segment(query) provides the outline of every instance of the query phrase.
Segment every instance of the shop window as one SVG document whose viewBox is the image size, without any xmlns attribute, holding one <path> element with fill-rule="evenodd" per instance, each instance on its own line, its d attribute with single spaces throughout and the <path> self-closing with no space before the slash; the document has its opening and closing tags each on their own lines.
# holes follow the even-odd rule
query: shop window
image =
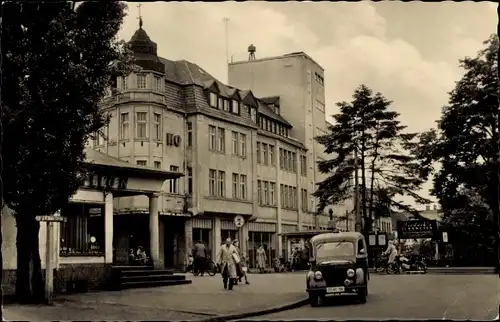
<svg viewBox="0 0 500 322">
<path fill-rule="evenodd" d="M 255 268 L 257 264 L 256 252 L 258 248 L 262 245 L 266 252 L 267 262 L 267 267 L 272 267 L 272 261 L 276 256 L 276 252 L 274 248 L 274 233 L 270 232 L 249 232 L 248 246 L 249 252 L 249 258 L 250 262 L 249 263 L 250 267 Z"/>
<path fill-rule="evenodd" d="M 205 245 L 208 250 L 211 246 L 211 229 L 197 228 L 193 228 L 192 233 L 193 240 L 193 245 L 198 241 L 202 241 Z"/>
<path fill-rule="evenodd" d="M 60 250 L 61 256 L 82 255 L 101 255 L 105 252 L 104 211 L 104 205 L 100 204 L 68 203 L 61 211 L 61 215 L 67 218 L 67 222 L 61 223 Z"/>
<path fill-rule="evenodd" d="M 238 232 L 239 231 L 233 230 L 221 230 L 221 240 L 223 243 L 225 242 L 227 238 L 230 238 L 232 240 L 239 239 Z"/>
</svg>

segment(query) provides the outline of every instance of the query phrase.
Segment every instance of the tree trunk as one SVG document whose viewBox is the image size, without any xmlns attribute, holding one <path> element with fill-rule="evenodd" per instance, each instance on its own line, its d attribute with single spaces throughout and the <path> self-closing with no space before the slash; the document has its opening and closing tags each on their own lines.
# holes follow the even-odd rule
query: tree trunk
<svg viewBox="0 0 500 322">
<path fill-rule="evenodd" d="M 368 225 L 366 224 L 368 223 L 367 216 L 366 191 L 366 177 L 365 156 L 365 151 L 366 147 L 365 140 L 365 135 L 364 130 L 362 134 L 361 159 L 361 193 L 362 207 L 362 211 L 363 217 L 365 221 L 364 227 L 363 227 L 365 232 L 368 232 L 370 230 Z"/>
<path fill-rule="evenodd" d="M 16 296 L 21 303 L 40 303 L 43 299 L 44 295 L 43 282 L 41 267 L 41 262 L 39 254 L 39 235 L 40 223 L 36 221 L 34 217 L 29 214 L 17 213 L 16 217 L 17 229 L 17 263 L 16 286 Z M 30 272 L 30 265 L 32 268 L 32 272 Z"/>
</svg>

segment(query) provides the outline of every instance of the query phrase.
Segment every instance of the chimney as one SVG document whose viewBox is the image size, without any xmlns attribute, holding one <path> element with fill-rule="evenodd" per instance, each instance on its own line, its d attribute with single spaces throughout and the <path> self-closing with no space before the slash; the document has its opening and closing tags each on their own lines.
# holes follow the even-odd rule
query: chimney
<svg viewBox="0 0 500 322">
<path fill-rule="evenodd" d="M 430 205 L 426 205 L 426 211 L 429 211 L 430 209 Z"/>
</svg>

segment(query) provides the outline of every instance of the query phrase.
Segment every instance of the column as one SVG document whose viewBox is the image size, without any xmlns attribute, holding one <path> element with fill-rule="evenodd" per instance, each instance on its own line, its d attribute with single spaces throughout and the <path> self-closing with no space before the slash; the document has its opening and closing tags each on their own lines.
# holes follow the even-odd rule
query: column
<svg viewBox="0 0 500 322">
<path fill-rule="evenodd" d="M 186 264 L 188 259 L 188 254 L 192 251 L 193 245 L 193 220 L 194 219 L 190 218 L 186 220 L 184 227 L 184 239 L 185 255 L 183 259 Z"/>
<path fill-rule="evenodd" d="M 150 257 L 152 261 L 155 268 L 159 268 L 159 197 L 157 194 L 149 195 L 149 205 L 150 227 Z"/>
<path fill-rule="evenodd" d="M 219 217 L 215 217 L 214 219 L 213 217 L 212 239 L 212 245 L 213 243 L 212 250 L 212 258 L 215 259 L 220 249 L 221 245 L 223 241 L 221 239 L 221 221 Z"/>
<path fill-rule="evenodd" d="M 105 262 L 109 264 L 113 263 L 113 204 L 113 195 L 111 192 L 107 192 L 105 196 L 104 219 L 104 224 L 105 238 L 104 242 L 105 252 Z M 101 242 L 103 241 L 98 241 Z"/>
</svg>

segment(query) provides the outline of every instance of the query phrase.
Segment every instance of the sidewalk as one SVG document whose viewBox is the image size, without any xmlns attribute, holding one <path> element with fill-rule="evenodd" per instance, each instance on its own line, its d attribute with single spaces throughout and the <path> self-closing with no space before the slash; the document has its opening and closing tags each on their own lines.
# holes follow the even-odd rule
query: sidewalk
<svg viewBox="0 0 500 322">
<path fill-rule="evenodd" d="M 303 274 L 248 274 L 250 285 L 240 284 L 236 286 L 233 291 L 224 290 L 220 274 L 213 277 L 205 276 L 194 277 L 188 273 L 187 278 L 193 280 L 193 284 L 143 289 L 133 289 L 114 292 L 103 292 L 58 296 L 53 306 L 32 306 L 4 305 L 4 317 L 8 320 L 24 320 L 37 321 L 60 320 L 200 320 L 217 316 L 239 314 L 264 310 L 269 308 L 282 306 L 298 302 L 306 298 L 305 287 L 305 278 Z"/>
</svg>

